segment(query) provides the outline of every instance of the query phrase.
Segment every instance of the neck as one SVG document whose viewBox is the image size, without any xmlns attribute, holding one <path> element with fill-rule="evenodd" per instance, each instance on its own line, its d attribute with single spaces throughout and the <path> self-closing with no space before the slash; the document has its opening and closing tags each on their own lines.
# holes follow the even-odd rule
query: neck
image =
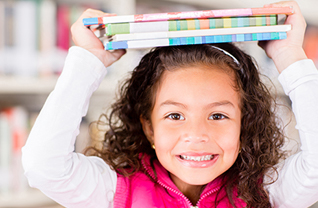
<svg viewBox="0 0 318 208">
<path fill-rule="evenodd" d="M 200 196 L 206 185 L 194 185 L 188 184 L 182 181 L 178 178 L 172 174 L 170 174 L 170 176 L 172 180 L 179 190 L 190 200 L 193 205 L 196 205 L 200 198 Z"/>
<path fill-rule="evenodd" d="M 193 186 L 190 188 L 189 186 L 188 188 L 184 190 L 180 190 L 191 202 L 194 205 L 196 205 L 200 198 L 200 196 L 205 186 L 201 185 L 196 185 L 198 186 Z"/>
</svg>

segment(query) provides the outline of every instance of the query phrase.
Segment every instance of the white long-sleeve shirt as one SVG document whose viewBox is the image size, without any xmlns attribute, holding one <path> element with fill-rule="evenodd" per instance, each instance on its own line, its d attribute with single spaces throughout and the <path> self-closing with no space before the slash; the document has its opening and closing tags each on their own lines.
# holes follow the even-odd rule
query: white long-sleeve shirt
<svg viewBox="0 0 318 208">
<path fill-rule="evenodd" d="M 66 207 L 101 208 L 112 207 L 112 202 L 116 188 L 117 175 L 100 157 L 90 157 L 74 152 L 74 145 L 82 117 L 86 115 L 91 95 L 96 90 L 106 74 L 106 69 L 100 60 L 92 54 L 84 49 L 75 46 L 71 48 L 67 57 L 63 71 L 59 78 L 55 88 L 49 96 L 33 127 L 26 144 L 22 150 L 23 156 L 22 161 L 30 186 L 37 188 L 54 200 Z M 318 200 L 318 72 L 311 60 L 302 60 L 291 65 L 280 74 L 279 79 L 287 95 L 291 98 L 293 109 L 297 122 L 296 128 L 299 130 L 301 142 L 301 151 L 287 159 L 279 172 L 279 179 L 267 187 L 272 202 L 275 207 L 298 208 L 307 207 Z"/>
</svg>

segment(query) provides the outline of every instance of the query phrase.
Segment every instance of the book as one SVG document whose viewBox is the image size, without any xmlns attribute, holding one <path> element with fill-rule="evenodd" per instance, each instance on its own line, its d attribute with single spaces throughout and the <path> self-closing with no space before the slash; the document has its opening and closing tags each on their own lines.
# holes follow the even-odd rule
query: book
<svg viewBox="0 0 318 208">
<path fill-rule="evenodd" d="M 4 1 L 0 1 L 0 50 L 4 50 L 3 49 L 5 46 L 5 38 L 4 40 L 5 34 L 5 26 L 4 28 L 5 24 L 5 3 Z"/>
<path fill-rule="evenodd" d="M 104 44 L 105 50 L 109 50 L 135 48 L 133 49 L 154 47 L 173 46 L 184 45 L 203 44 L 218 43 L 231 42 L 254 41 L 275 40 L 282 39 L 286 39 L 287 35 L 287 32 L 271 32 L 267 33 L 255 33 L 241 34 L 221 35 L 207 36 L 189 37 L 167 38 L 157 39 L 139 40 L 121 41 L 107 42 Z"/>
<path fill-rule="evenodd" d="M 286 32 L 291 30 L 291 25 L 276 25 L 274 26 L 266 26 L 248 27 L 226 28 L 209 29 L 201 30 L 185 30 L 179 31 L 157 32 L 140 33 L 126 34 L 118 34 L 111 37 L 108 41 L 119 41 L 136 40 L 159 39 L 166 38 L 189 37 L 203 36 L 222 35 L 241 34 L 258 33 L 281 32 Z"/>
<path fill-rule="evenodd" d="M 143 32 L 155 32 L 166 31 L 189 30 L 207 29 L 220 28 L 243 27 L 252 26 L 268 26 L 277 24 L 277 15 L 264 15 L 262 16 L 238 17 L 210 18 L 208 19 L 198 19 L 176 20 L 163 21 L 151 22 L 146 22 L 142 23 L 138 22 L 134 23 L 118 23 L 108 24 L 101 28 L 99 33 L 105 35 L 109 36 L 117 34 L 125 34 Z"/>
<path fill-rule="evenodd" d="M 39 30 L 39 49 L 38 47 L 39 54 L 38 71 L 39 75 L 44 77 L 47 76 L 52 76 L 54 73 L 54 64 L 52 64 L 50 60 L 54 57 L 56 47 L 57 39 L 56 35 L 57 33 L 56 27 L 57 23 L 56 18 L 57 20 L 57 6 L 55 0 L 41 0 L 38 7 L 40 19 L 39 20 L 39 24 L 37 29 Z M 51 27 L 47 25 L 55 25 Z"/>
<path fill-rule="evenodd" d="M 20 193 L 28 187 L 27 181 L 23 174 L 23 170 L 21 162 L 21 148 L 24 146 L 27 139 L 28 131 L 28 113 L 25 108 L 19 106 L 14 107 L 9 107 L 1 110 L 0 113 L 0 173 L 1 177 L 0 182 L 0 194 L 4 195 L 12 193 L 16 194 Z"/>
<path fill-rule="evenodd" d="M 14 45 L 14 19 L 15 13 L 14 11 L 15 7 L 15 3 L 12 1 L 5 1 L 4 4 L 5 8 L 4 9 L 4 26 L 5 30 L 4 31 L 4 35 L 5 47 L 13 47 Z"/>
<path fill-rule="evenodd" d="M 55 3 L 54 0 L 42 0 L 40 3 L 38 10 L 39 10 L 40 21 L 38 27 L 39 33 L 39 49 L 41 52 L 45 52 L 50 51 L 54 49 L 56 44 L 56 27 L 48 27 L 48 25 L 57 25 L 56 18 L 57 20 L 56 12 L 57 14 L 57 8 Z"/>
<path fill-rule="evenodd" d="M 60 5 L 57 9 L 57 45 L 58 49 L 66 51 L 69 49 L 70 45 L 70 29 L 69 31 L 70 26 L 70 22 L 69 18 L 70 14 L 70 9 L 68 6 L 64 5 Z"/>
<path fill-rule="evenodd" d="M 318 28 L 313 26 L 307 28 L 305 36 L 304 41 L 303 47 L 306 54 L 308 58 L 314 60 L 316 67 L 318 67 L 318 61 L 317 63 L 318 57 Z"/>
<path fill-rule="evenodd" d="M 0 187 L 0 193 L 1 195 L 5 195 L 9 193 L 10 191 L 10 173 L 12 154 L 12 139 L 11 141 L 12 135 L 10 127 L 9 120 L 4 112 L 0 111 L 0 177 L 1 175 L 0 182 L 1 186 Z"/>
<path fill-rule="evenodd" d="M 38 6 L 36 1 L 15 1 L 14 6 L 13 31 L 13 37 L 14 49 L 13 47 L 14 58 L 20 61 L 12 61 L 14 74 L 18 74 L 22 76 L 35 76 L 37 73 L 36 69 L 37 65 L 37 47 L 38 43 L 37 36 L 38 32 L 37 27 L 37 6 Z"/>
<path fill-rule="evenodd" d="M 265 8 L 250 8 L 236 9 L 214 10 L 206 10 L 198 11 L 180 12 L 160 13 L 146 14 L 130 15 L 112 16 L 102 17 L 84 18 L 82 23 L 86 26 L 93 25 L 107 24 L 112 23 L 137 22 L 141 22 L 162 21 L 180 19 L 198 19 L 211 18 L 222 17 L 257 16 L 261 15 L 282 14 L 293 14 L 293 8 L 289 7 L 269 8 Z"/>
<path fill-rule="evenodd" d="M 1 76 L 5 74 L 4 66 L 5 58 L 4 60 L 5 37 L 5 3 L 4 1 L 0 1 L 0 76 Z"/>
</svg>

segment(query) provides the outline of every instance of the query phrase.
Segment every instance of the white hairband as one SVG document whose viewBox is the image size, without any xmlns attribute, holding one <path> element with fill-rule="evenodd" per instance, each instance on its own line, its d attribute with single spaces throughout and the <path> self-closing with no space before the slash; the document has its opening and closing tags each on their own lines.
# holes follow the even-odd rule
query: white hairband
<svg viewBox="0 0 318 208">
<path fill-rule="evenodd" d="M 244 77 L 242 78 L 246 78 L 245 72 L 244 71 L 240 64 L 240 62 L 231 54 L 225 50 L 221 48 L 211 45 L 211 47 L 216 49 L 222 52 L 233 59 L 233 60 L 237 65 L 238 66 L 240 67 L 240 71 L 242 76 Z"/>
<path fill-rule="evenodd" d="M 239 62 L 233 55 L 221 48 L 211 45 L 211 47 L 212 47 L 218 50 L 223 52 L 225 54 L 232 58 L 237 65 L 240 66 L 240 63 Z"/>
</svg>

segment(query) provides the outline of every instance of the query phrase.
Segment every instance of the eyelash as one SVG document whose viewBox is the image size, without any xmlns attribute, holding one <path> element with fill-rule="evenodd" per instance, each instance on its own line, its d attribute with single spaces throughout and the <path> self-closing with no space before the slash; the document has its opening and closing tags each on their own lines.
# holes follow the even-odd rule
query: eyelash
<svg viewBox="0 0 318 208">
<path fill-rule="evenodd" d="M 177 113 L 170 113 L 172 114 L 168 114 L 165 118 L 168 118 L 172 120 L 184 120 L 185 119 L 181 114 Z M 175 119 L 171 117 L 173 116 L 177 116 L 182 117 L 182 119 L 178 118 L 180 119 Z"/>
<path fill-rule="evenodd" d="M 208 118 L 213 117 L 215 117 L 211 120 L 219 120 L 228 119 L 228 117 L 223 114 L 219 113 L 214 113 L 216 114 L 213 114 Z M 222 117 L 220 118 L 214 118 L 216 117 Z"/>
<path fill-rule="evenodd" d="M 172 120 L 185 120 L 185 119 L 181 114 L 177 113 L 170 113 L 172 114 L 168 114 L 165 118 L 168 118 Z M 211 114 L 213 115 L 209 116 L 209 118 L 212 117 L 211 121 L 212 120 L 219 120 L 228 119 L 228 117 L 223 114 L 219 113 L 214 113 L 216 114 Z M 178 118 L 177 119 L 172 117 L 173 116 L 178 116 Z"/>
</svg>

